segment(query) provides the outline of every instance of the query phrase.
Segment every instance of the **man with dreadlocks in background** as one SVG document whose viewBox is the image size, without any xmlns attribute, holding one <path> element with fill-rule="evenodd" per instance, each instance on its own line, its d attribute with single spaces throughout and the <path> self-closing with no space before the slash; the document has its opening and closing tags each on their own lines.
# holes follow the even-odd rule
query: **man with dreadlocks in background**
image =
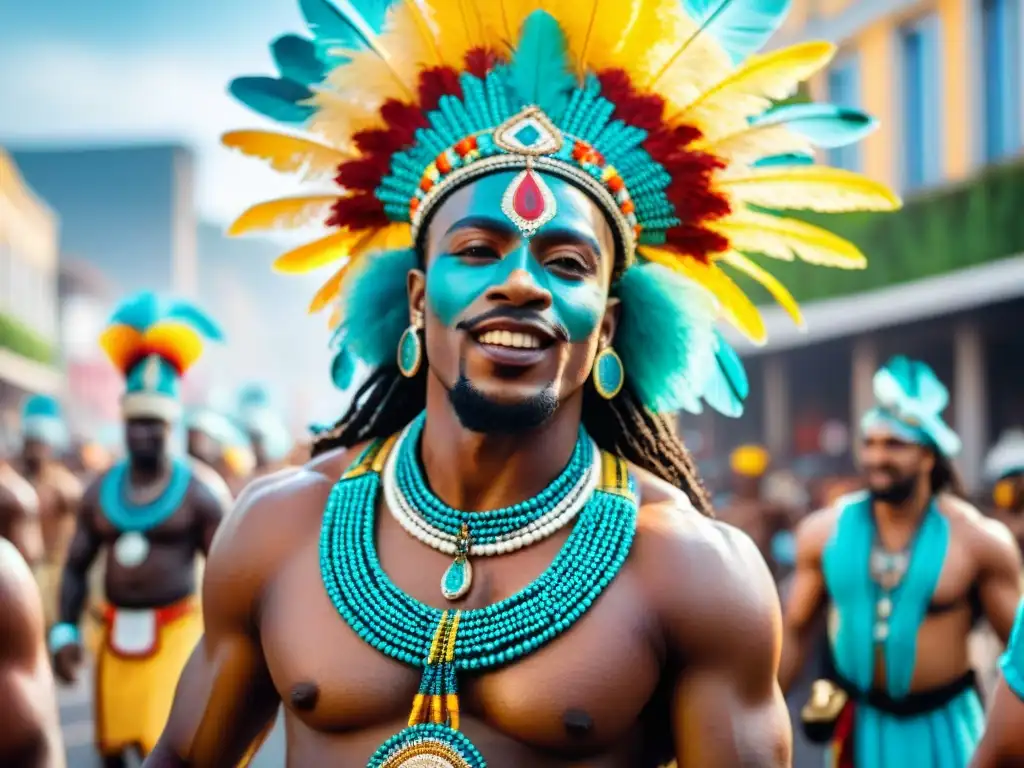
<svg viewBox="0 0 1024 768">
<path fill-rule="evenodd" d="M 319 441 L 307 466 L 251 484 L 219 535 L 208 563 L 204 593 L 206 633 L 179 682 L 174 712 L 148 766 L 231 765 L 283 700 L 290 765 L 501 767 L 571 765 L 653 767 L 675 758 L 681 767 L 788 765 L 791 727 L 776 682 L 780 618 L 772 576 L 749 537 L 714 519 L 691 458 L 672 427 L 675 411 L 709 405 L 735 415 L 747 390 L 741 366 L 714 328 L 720 310 L 756 340 L 763 337 L 762 319 L 722 266 L 756 275 L 793 309 L 789 294 L 738 249 L 858 266 L 864 259 L 851 245 L 805 223 L 764 214 L 748 206 L 891 209 L 898 203 L 886 189 L 854 174 L 808 165 L 812 142 L 843 143 L 863 135 L 871 119 L 826 105 L 768 108 L 831 59 L 832 45 L 812 43 L 745 61 L 780 22 L 786 1 L 734 2 L 723 13 L 704 3 L 656 0 L 610 3 L 462 2 L 455 0 L 380 3 L 301 0 L 316 40 L 287 35 L 272 46 L 284 79 L 246 78 L 233 84 L 235 94 L 281 120 L 308 124 L 334 145 L 261 131 L 230 134 L 226 143 L 283 167 L 337 173 L 341 192 L 258 205 L 233 225 L 236 233 L 307 219 L 330 206 L 332 234 L 281 257 L 279 269 L 300 272 L 342 257 L 343 265 L 313 302 L 318 309 L 340 292 L 339 358 L 360 360 L 371 369 L 350 410 Z"/>
<path fill-rule="evenodd" d="M 828 679 L 817 681 L 803 716 L 809 734 L 831 739 L 837 767 L 904 768 L 911 766 L 964 768 L 971 758 L 985 722 L 969 654 L 968 640 L 975 618 L 984 614 L 1003 643 L 1008 638 L 1021 592 L 1019 582 L 1021 556 L 1008 529 L 970 506 L 951 462 L 960 450 L 960 439 L 942 418 L 949 392 L 926 364 L 900 356 L 892 359 L 877 372 L 872 383 L 876 405 L 864 415 L 859 460 L 868 491 L 849 495 L 805 519 L 798 529 L 795 579 L 787 601 L 781 682 L 787 690 L 806 658 L 815 618 L 831 603 L 829 634 L 832 666 Z"/>
</svg>

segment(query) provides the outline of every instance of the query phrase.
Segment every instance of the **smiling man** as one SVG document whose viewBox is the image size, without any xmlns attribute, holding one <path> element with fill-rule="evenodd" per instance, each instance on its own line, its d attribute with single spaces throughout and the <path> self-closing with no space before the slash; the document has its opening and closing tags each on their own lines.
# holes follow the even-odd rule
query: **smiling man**
<svg viewBox="0 0 1024 768">
<path fill-rule="evenodd" d="M 949 393 L 926 364 L 896 356 L 874 378 L 875 407 L 864 416 L 860 461 L 868 491 L 843 498 L 832 507 L 809 516 L 797 530 L 797 571 L 786 609 L 781 682 L 786 690 L 799 672 L 811 640 L 816 617 L 830 600 L 835 612 L 829 631 L 834 675 L 817 683 L 803 714 L 809 734 L 833 739 L 836 765 L 894 768 L 917 765 L 964 767 L 972 756 L 984 722 L 968 652 L 968 638 L 975 619 L 984 614 L 1004 643 L 1010 634 L 1019 595 L 1020 554 L 1010 531 L 967 504 L 951 463 L 961 441 L 941 418 Z"/>
<path fill-rule="evenodd" d="M 300 222 L 329 203 L 331 235 L 280 257 L 281 270 L 299 271 L 346 259 L 313 303 L 322 308 L 338 297 L 337 383 L 361 360 L 370 370 L 346 415 L 318 436 L 312 460 L 302 469 L 251 485 L 214 543 L 204 585 L 205 636 L 182 676 L 171 721 L 147 766 L 229 766 L 283 701 L 291 766 L 622 766 L 652 768 L 675 758 L 682 768 L 789 765 L 790 728 L 776 679 L 780 618 L 772 579 L 754 544 L 740 532 L 714 521 L 693 463 L 674 428 L 674 411 L 711 406 L 736 416 L 747 392 L 742 367 L 714 329 L 720 311 L 755 338 L 764 336 L 759 315 L 716 263 L 726 256 L 787 294 L 732 246 L 728 226 L 749 244 L 789 225 L 746 208 L 741 198 L 784 188 L 791 203 L 891 208 L 896 201 L 879 185 L 783 158 L 784 175 L 751 169 L 756 156 L 810 143 L 784 126 L 795 113 L 777 110 L 768 136 L 747 120 L 771 106 L 765 95 L 828 63 L 830 45 L 777 54 L 780 81 L 769 86 L 760 65 L 734 66 L 731 29 L 762 42 L 782 18 L 763 9 L 705 29 L 676 2 L 605 3 L 591 13 L 532 11 L 524 5 L 441 1 L 332 5 L 303 0 L 315 41 L 285 35 L 272 46 L 284 79 L 242 78 L 231 85 L 235 95 L 277 119 L 308 124 L 340 148 L 264 131 L 232 133 L 225 142 L 286 168 L 335 173 L 343 189 L 330 196 L 275 201 L 249 210 L 233 228 L 238 233 L 284 220 Z M 844 141 L 864 134 L 829 107 L 819 108 Z M 847 243 L 833 258 L 862 259 Z M 856 179 L 856 193 L 835 189 Z"/>
</svg>

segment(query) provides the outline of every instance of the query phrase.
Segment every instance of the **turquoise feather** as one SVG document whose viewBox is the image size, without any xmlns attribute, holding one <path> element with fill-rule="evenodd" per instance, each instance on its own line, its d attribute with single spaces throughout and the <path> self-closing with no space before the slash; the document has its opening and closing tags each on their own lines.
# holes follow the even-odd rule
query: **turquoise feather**
<svg viewBox="0 0 1024 768">
<path fill-rule="evenodd" d="M 230 93 L 239 101 L 257 113 L 282 123 L 300 124 L 306 122 L 313 114 L 314 108 L 304 102 L 312 98 L 313 94 L 305 85 L 289 80 L 258 76 L 247 76 L 234 79 L 229 86 Z"/>
<path fill-rule="evenodd" d="M 702 31 L 714 37 L 730 56 L 734 63 L 741 62 L 761 49 L 782 23 L 791 6 L 791 0 L 683 0 L 684 9 L 693 20 L 702 26 Z"/>
<path fill-rule="evenodd" d="M 742 415 L 744 408 L 744 402 L 749 394 L 749 383 L 741 359 L 716 329 L 717 347 L 715 353 L 715 367 L 702 393 L 703 398 L 713 409 L 726 416 L 735 418 Z"/>
<path fill-rule="evenodd" d="M 349 0 L 336 0 L 333 4 L 327 0 L 299 0 L 299 8 L 310 30 L 316 36 L 315 45 L 320 56 L 336 57 L 332 49 L 353 50 L 365 50 L 371 48 L 370 42 L 384 26 L 387 11 L 391 4 L 391 0 L 360 0 L 356 3 Z"/>
<path fill-rule="evenodd" d="M 195 305 L 180 299 L 169 300 L 164 319 L 182 322 L 190 326 L 203 336 L 210 340 L 217 341 L 223 341 L 223 334 L 220 328 L 211 316 Z"/>
<path fill-rule="evenodd" d="M 414 250 L 404 249 L 368 255 L 358 268 L 358 272 L 345 281 L 343 294 L 340 299 L 345 309 L 345 319 L 343 324 L 344 346 L 348 353 L 374 368 L 395 363 L 399 339 L 409 323 L 407 284 L 407 274 L 419 264 Z"/>
<path fill-rule="evenodd" d="M 314 42 L 297 35 L 288 34 L 279 37 L 271 43 L 271 52 L 282 78 L 306 86 L 316 85 L 322 82 L 325 76 L 325 64 L 318 58 Z"/>
<path fill-rule="evenodd" d="M 761 158 L 752 165 L 758 168 L 788 166 L 797 166 L 812 165 L 816 162 L 813 155 L 801 153 L 788 153 Z"/>
<path fill-rule="evenodd" d="M 128 298 L 116 308 L 110 319 L 110 324 L 124 324 L 143 333 L 158 322 L 165 320 L 174 320 L 190 326 L 201 335 L 210 340 L 219 341 L 223 339 L 223 334 L 214 320 L 202 310 L 189 302 L 179 299 L 166 299 L 151 291 L 142 291 Z"/>
<path fill-rule="evenodd" d="M 572 91 L 577 84 L 568 59 L 566 38 L 558 22 L 548 13 L 538 10 L 529 15 L 523 25 L 519 43 L 509 70 L 509 81 L 524 105 L 536 105 L 557 123 L 565 113 Z"/>
<path fill-rule="evenodd" d="M 331 367 L 331 375 L 332 381 L 337 388 L 341 390 L 347 389 L 350 385 L 353 379 L 356 368 L 356 361 L 351 354 L 346 348 L 341 348 L 335 355 Z"/>
<path fill-rule="evenodd" d="M 682 410 L 701 412 L 700 400 L 713 367 L 717 341 L 714 323 L 717 312 L 711 296 L 678 273 L 655 264 L 631 266 L 615 285 L 614 293 L 621 300 L 619 320 L 614 345 L 623 363 L 629 383 L 646 407 L 657 414 Z"/>
<path fill-rule="evenodd" d="M 849 145 L 861 140 L 877 128 L 878 124 L 876 119 L 862 111 L 830 104 L 821 104 L 812 103 L 783 106 L 772 109 L 755 118 L 751 124 L 756 126 L 771 125 L 784 125 L 790 130 L 806 138 L 816 146 L 824 148 L 835 148 Z"/>
</svg>

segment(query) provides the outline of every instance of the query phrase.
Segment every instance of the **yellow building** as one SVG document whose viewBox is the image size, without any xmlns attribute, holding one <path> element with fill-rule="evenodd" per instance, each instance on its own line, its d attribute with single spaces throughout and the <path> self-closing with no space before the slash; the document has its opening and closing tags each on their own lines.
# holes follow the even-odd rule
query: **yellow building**
<svg viewBox="0 0 1024 768">
<path fill-rule="evenodd" d="M 1024 100 L 1024 0 L 793 0 L 792 11 L 770 44 L 771 49 L 815 38 L 836 42 L 839 51 L 830 68 L 810 83 L 813 99 L 863 109 L 880 119 L 880 128 L 859 146 L 824 152 L 822 160 L 883 180 L 902 193 L 907 206 L 898 214 L 850 216 L 832 227 L 862 247 L 870 263 L 863 273 L 815 269 L 788 263 L 770 265 L 805 306 L 808 331 L 800 332 L 775 308 L 766 311 L 770 342 L 763 350 L 740 345 L 756 389 L 746 417 L 737 423 L 708 418 L 697 423 L 709 455 L 724 456 L 732 445 L 755 439 L 769 443 L 776 455 L 792 459 L 812 457 L 827 445 L 833 456 L 819 465 L 850 463 L 859 415 L 871 400 L 871 374 L 890 354 L 903 353 L 925 359 L 952 388 L 950 415 L 965 443 L 960 465 L 970 488 L 983 489 L 982 456 L 1006 426 L 1024 425 Z M 846 450 L 839 452 L 836 435 L 847 430 Z"/>
<path fill-rule="evenodd" d="M 57 371 L 59 232 L 56 215 L 25 184 L 10 156 L 0 148 L 0 420 L 0 426 L 10 427 L 23 397 L 28 392 L 57 393 L 62 379 Z"/>
</svg>

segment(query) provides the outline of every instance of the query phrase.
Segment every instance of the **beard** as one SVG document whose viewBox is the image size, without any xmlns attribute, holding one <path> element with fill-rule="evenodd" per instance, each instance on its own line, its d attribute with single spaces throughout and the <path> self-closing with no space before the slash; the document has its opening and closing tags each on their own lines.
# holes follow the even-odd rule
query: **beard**
<svg viewBox="0 0 1024 768">
<path fill-rule="evenodd" d="M 909 477 L 894 477 L 888 486 L 881 489 L 869 488 L 869 493 L 873 500 L 879 501 L 895 505 L 905 504 L 913 495 L 917 487 L 917 479 L 914 475 Z"/>
<path fill-rule="evenodd" d="M 474 432 L 486 434 L 513 434 L 527 432 L 540 427 L 554 414 L 558 406 L 558 399 L 553 387 L 549 386 L 531 397 L 517 403 L 499 403 L 489 398 L 472 384 L 463 372 L 454 387 L 448 391 L 449 400 L 459 421 L 464 428 Z"/>
</svg>

